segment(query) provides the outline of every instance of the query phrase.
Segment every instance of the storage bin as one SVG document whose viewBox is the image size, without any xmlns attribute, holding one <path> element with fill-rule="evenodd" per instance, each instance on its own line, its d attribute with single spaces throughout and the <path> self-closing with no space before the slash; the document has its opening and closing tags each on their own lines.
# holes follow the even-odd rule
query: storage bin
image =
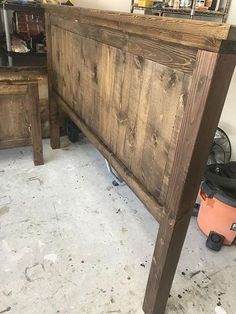
<svg viewBox="0 0 236 314">
<path fill-rule="evenodd" d="M 155 1 L 149 0 L 139 0 L 138 2 L 138 6 L 141 7 L 149 7 L 153 6 L 154 2 Z"/>
</svg>

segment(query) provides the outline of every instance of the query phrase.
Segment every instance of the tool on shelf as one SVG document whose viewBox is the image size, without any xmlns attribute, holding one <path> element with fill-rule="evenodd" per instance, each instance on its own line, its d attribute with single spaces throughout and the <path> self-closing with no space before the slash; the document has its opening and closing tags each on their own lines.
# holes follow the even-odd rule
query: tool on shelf
<svg viewBox="0 0 236 314">
<path fill-rule="evenodd" d="M 221 8 L 219 0 L 207 0 L 209 1 L 201 0 L 173 0 L 153 1 L 154 3 L 152 6 L 151 3 L 146 1 L 145 7 L 140 5 L 141 2 L 137 0 L 131 0 L 131 14 L 136 10 L 140 10 L 144 11 L 144 14 L 149 14 L 163 16 L 175 15 L 173 16 L 179 15 L 188 17 L 192 19 L 196 17 L 203 17 L 206 19 L 210 18 L 212 20 L 214 17 L 217 21 L 222 20 L 222 22 L 226 22 L 230 6 L 231 0 L 227 0 L 223 3 Z"/>
</svg>

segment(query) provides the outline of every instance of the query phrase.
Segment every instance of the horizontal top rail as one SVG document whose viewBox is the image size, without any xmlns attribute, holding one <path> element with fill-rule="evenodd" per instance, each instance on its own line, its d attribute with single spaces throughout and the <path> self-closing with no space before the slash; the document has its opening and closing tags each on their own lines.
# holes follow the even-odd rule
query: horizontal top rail
<svg viewBox="0 0 236 314">
<path fill-rule="evenodd" d="M 70 19 L 70 21 L 80 23 L 115 29 L 127 34 L 131 33 L 141 36 L 150 38 L 153 40 L 158 40 L 170 42 L 190 47 L 216 52 L 221 51 L 225 52 L 236 53 L 236 27 L 228 24 L 211 22 L 182 19 L 166 17 L 162 17 L 146 15 L 133 14 L 121 12 L 105 11 L 75 7 L 52 5 L 44 5 L 47 13 L 58 16 Z"/>
<path fill-rule="evenodd" d="M 46 74 L 47 74 L 47 70 L 46 67 L 29 67 L 25 66 L 27 67 L 0 67 L 0 82 L 7 81 L 25 81 L 40 80 L 44 79 Z"/>
</svg>

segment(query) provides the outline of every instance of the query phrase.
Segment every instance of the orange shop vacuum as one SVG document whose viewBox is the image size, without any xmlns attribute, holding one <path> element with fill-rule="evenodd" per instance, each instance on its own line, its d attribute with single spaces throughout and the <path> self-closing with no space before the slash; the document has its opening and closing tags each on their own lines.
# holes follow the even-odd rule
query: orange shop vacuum
<svg viewBox="0 0 236 314">
<path fill-rule="evenodd" d="M 223 245 L 227 245 L 236 244 L 236 162 L 230 162 L 232 149 L 230 141 L 226 133 L 222 129 L 217 128 L 209 156 L 205 173 L 204 180 L 201 185 L 199 196 L 202 204 L 196 204 L 193 213 L 193 215 L 198 217 L 197 220 L 199 227 L 207 237 L 206 246 L 215 251 L 219 251 Z"/>
<path fill-rule="evenodd" d="M 207 237 L 206 246 L 215 251 L 219 251 L 223 245 L 229 245 L 236 244 L 236 162 L 231 162 L 224 164 L 214 164 L 208 165 L 205 174 L 205 179 L 201 186 L 199 194 L 201 201 L 197 219 L 199 227 Z"/>
</svg>

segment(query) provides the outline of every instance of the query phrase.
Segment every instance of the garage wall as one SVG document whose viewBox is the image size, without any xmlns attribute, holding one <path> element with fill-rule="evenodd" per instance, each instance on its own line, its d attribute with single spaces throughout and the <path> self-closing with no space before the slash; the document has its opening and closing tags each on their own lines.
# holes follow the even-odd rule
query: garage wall
<svg viewBox="0 0 236 314">
<path fill-rule="evenodd" d="M 222 127 L 229 136 L 231 141 L 233 150 L 233 154 L 232 159 L 236 161 L 236 69 L 231 83 L 226 102 L 222 115 L 220 123 L 220 127 Z M 130 7 L 131 0 L 73 0 L 73 3 L 78 6 L 92 8 L 108 10 L 129 11 Z M 236 0 L 232 0 L 232 2 L 228 19 L 228 23 L 235 24 L 236 26 Z"/>
<path fill-rule="evenodd" d="M 99 9 L 108 10 L 125 11 L 129 12 L 130 10 L 130 8 L 131 0 L 72 0 L 73 4 L 78 6 L 83 7 Z"/>
<path fill-rule="evenodd" d="M 236 160 L 236 71 L 235 69 L 234 74 L 227 97 L 224 109 L 221 118 L 220 127 L 222 127 L 226 132 L 230 138 L 232 145 L 233 152 L 232 159 L 232 160 Z M 228 23 L 236 25 L 236 1 L 232 0 L 229 14 L 228 19 Z"/>
</svg>

